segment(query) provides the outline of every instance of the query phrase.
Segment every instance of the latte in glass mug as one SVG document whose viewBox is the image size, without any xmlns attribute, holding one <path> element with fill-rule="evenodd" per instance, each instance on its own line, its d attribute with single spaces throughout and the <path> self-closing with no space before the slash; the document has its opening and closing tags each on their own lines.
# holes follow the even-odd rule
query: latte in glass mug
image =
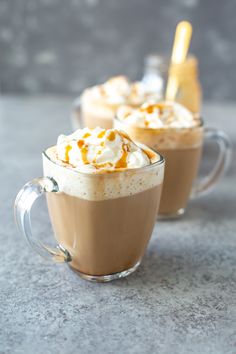
<svg viewBox="0 0 236 354">
<path fill-rule="evenodd" d="M 175 217 L 183 214 L 190 196 L 196 196 L 206 192 L 216 183 L 225 171 L 229 163 L 230 157 L 230 143 L 229 139 L 225 133 L 213 128 L 205 128 L 201 118 L 193 114 L 183 106 L 175 102 L 162 101 L 155 104 L 146 103 L 137 109 L 129 106 L 120 107 L 116 115 L 114 126 L 127 132 L 131 138 L 148 146 L 155 150 L 159 151 L 165 158 L 166 164 L 162 195 L 161 199 L 159 212 L 162 218 L 166 218 Z M 204 138 L 212 140 L 218 144 L 219 148 L 219 153 L 215 167 L 211 173 L 200 182 L 196 180 L 201 159 L 203 143 Z"/>
<path fill-rule="evenodd" d="M 29 182 L 18 195 L 16 202 L 16 218 L 18 226 L 23 234 L 27 237 L 34 249 L 43 255 L 49 253 L 66 262 L 84 278 L 97 281 L 107 281 L 125 276 L 133 272 L 140 264 L 152 232 L 155 222 L 160 200 L 164 171 L 164 161 L 161 155 L 146 146 L 134 143 L 125 132 L 113 129 L 107 130 L 99 128 L 91 129 L 86 128 L 78 130 L 70 136 L 60 135 L 56 145 L 47 149 L 43 154 L 44 177 Z M 49 213 L 58 246 L 56 252 L 32 239 L 31 229 L 28 223 L 22 222 L 29 218 L 30 202 L 46 192 Z"/>
</svg>

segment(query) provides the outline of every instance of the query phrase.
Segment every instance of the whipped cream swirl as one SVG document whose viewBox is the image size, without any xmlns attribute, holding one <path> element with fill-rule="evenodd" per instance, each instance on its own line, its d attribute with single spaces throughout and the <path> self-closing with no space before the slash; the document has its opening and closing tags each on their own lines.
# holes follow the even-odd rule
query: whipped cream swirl
<svg viewBox="0 0 236 354">
<path fill-rule="evenodd" d="M 127 77 L 123 76 L 117 76 L 111 78 L 103 84 L 92 87 L 86 90 L 86 92 L 93 100 L 98 101 L 102 101 L 111 104 L 119 105 L 122 104 L 128 104 L 137 105 L 141 104 L 145 101 L 150 100 L 155 101 L 160 98 L 158 93 L 149 85 L 139 81 L 135 82 L 130 82 Z"/>
<path fill-rule="evenodd" d="M 121 120 L 126 122 L 129 124 L 140 127 L 147 128 L 157 129 L 162 128 L 190 128 L 195 126 L 199 124 L 199 118 L 195 118 L 193 114 L 187 109 L 183 106 L 175 102 L 162 101 L 155 104 L 151 104 L 147 103 L 143 104 L 139 109 L 132 109 L 132 107 L 126 106 L 120 107 L 117 113 L 117 117 Z"/>
<path fill-rule="evenodd" d="M 151 164 L 151 151 L 144 150 L 134 143 L 125 132 L 114 129 L 107 130 L 98 127 L 94 129 L 85 128 L 83 129 L 79 129 L 69 136 L 61 135 L 58 138 L 56 149 L 57 155 L 57 159 L 68 165 L 75 170 L 88 172 L 111 171 L 123 169 L 130 169 L 142 167 Z M 156 157 L 158 161 L 158 154 Z"/>
</svg>

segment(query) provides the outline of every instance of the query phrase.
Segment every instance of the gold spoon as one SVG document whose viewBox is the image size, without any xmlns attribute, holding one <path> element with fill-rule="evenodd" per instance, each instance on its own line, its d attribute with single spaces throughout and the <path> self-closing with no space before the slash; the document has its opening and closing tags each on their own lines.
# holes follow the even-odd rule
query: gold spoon
<svg viewBox="0 0 236 354">
<path fill-rule="evenodd" d="M 174 64 L 179 64 L 183 63 L 186 59 L 188 52 L 190 44 L 192 33 L 192 28 L 191 24 L 187 21 L 182 21 L 177 25 L 176 29 L 171 58 L 170 67 Z M 165 96 L 166 100 L 174 101 L 177 93 L 178 87 L 178 80 L 176 76 L 171 74 L 171 70 L 169 69 L 169 75 L 167 83 L 166 92 Z"/>
</svg>

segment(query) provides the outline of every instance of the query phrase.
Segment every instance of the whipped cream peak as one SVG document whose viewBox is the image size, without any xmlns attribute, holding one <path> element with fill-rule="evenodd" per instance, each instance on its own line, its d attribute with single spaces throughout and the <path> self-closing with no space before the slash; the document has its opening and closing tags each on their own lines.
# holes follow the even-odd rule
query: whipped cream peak
<svg viewBox="0 0 236 354">
<path fill-rule="evenodd" d="M 57 155 L 57 159 L 63 163 L 78 171 L 97 172 L 113 171 L 123 169 L 130 169 L 143 167 L 151 164 L 154 157 L 157 162 L 159 156 L 150 150 L 145 150 L 135 144 L 125 132 L 114 129 L 109 129 L 107 130 L 98 127 L 94 129 L 85 128 L 83 129 L 79 129 L 69 136 L 59 135 L 56 147 Z"/>
<path fill-rule="evenodd" d="M 117 113 L 117 117 L 121 120 L 126 122 L 129 124 L 145 128 L 159 129 L 160 128 L 190 128 L 195 126 L 199 124 L 199 118 L 197 118 L 187 109 L 183 106 L 175 102 L 165 101 L 154 103 L 155 104 L 147 103 L 143 104 L 140 108 L 134 110 L 131 106 L 126 106 L 120 107 Z"/>
<path fill-rule="evenodd" d="M 109 104 L 115 104 L 119 105 L 122 104 L 126 104 L 139 105 L 148 100 L 152 100 L 156 101 L 159 97 L 159 94 L 152 89 L 151 86 L 140 81 L 135 82 L 131 82 L 126 76 L 116 76 L 111 78 L 103 84 L 95 86 L 91 88 L 86 90 L 89 95 L 95 100 L 100 100 L 105 102 Z"/>
</svg>

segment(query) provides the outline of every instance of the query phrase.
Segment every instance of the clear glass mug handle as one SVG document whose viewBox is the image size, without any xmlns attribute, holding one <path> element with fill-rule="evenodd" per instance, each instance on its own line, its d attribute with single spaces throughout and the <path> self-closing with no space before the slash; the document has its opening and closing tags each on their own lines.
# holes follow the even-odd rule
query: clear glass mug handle
<svg viewBox="0 0 236 354">
<path fill-rule="evenodd" d="M 59 192 L 58 186 L 55 180 L 51 178 L 46 177 L 42 177 L 33 180 L 24 185 L 24 186 L 19 192 L 16 198 L 14 207 L 15 219 L 18 229 L 22 235 L 24 235 L 31 247 L 39 254 L 44 258 L 53 260 L 57 262 L 69 262 L 72 260 L 70 255 L 68 251 L 60 245 L 58 243 L 55 248 L 48 247 L 39 241 L 35 241 L 32 233 L 30 212 L 33 205 L 36 200 L 41 196 L 47 192 Z"/>
<path fill-rule="evenodd" d="M 71 122 L 73 131 L 79 129 L 79 128 L 83 128 L 82 116 L 81 111 L 81 101 L 79 96 L 78 98 L 76 98 L 73 104 L 71 115 Z"/>
<path fill-rule="evenodd" d="M 193 199 L 197 197 L 205 194 L 209 192 L 213 188 L 214 188 L 220 179 L 225 173 L 229 167 L 231 160 L 231 143 L 229 138 L 227 134 L 220 130 L 213 128 L 205 128 L 205 140 L 213 141 L 218 145 L 219 149 L 219 153 L 214 167 L 208 175 L 203 178 L 199 180 L 197 179 L 193 187 L 191 194 L 191 198 Z"/>
</svg>

